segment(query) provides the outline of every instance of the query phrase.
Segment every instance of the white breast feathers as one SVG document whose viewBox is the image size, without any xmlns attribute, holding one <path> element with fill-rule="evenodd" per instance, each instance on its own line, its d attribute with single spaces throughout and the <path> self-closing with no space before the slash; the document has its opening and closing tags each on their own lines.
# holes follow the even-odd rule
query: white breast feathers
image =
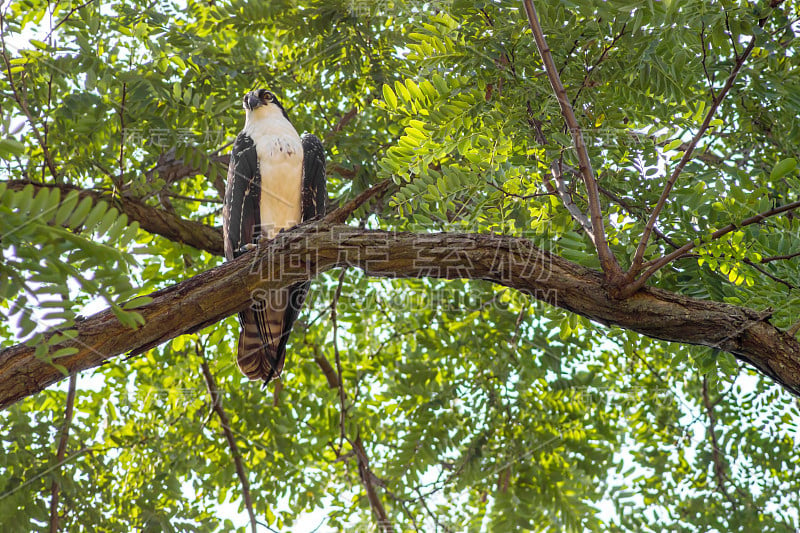
<svg viewBox="0 0 800 533">
<path fill-rule="evenodd" d="M 253 139 L 258 156 L 261 178 L 260 212 L 262 236 L 271 239 L 282 229 L 289 228 L 301 222 L 303 149 L 300 137 L 291 123 L 286 119 L 278 106 L 270 104 L 248 112 L 244 132 Z"/>
</svg>

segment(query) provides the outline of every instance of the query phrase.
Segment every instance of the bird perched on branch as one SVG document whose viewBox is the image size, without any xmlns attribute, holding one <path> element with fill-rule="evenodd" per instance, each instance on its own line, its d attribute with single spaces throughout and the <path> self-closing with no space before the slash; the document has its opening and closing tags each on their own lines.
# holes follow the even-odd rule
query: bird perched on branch
<svg viewBox="0 0 800 533">
<path fill-rule="evenodd" d="M 242 101 L 247 116 L 244 128 L 235 140 L 229 166 L 223 209 L 223 229 L 225 258 L 231 260 L 253 248 L 261 238 L 272 239 L 280 231 L 324 213 L 327 196 L 325 176 L 325 153 L 320 139 L 310 134 L 299 136 L 282 105 L 274 94 L 264 89 L 250 91 Z M 308 289 L 309 281 L 270 291 L 262 298 L 254 299 L 248 307 L 239 313 L 241 328 L 237 353 L 237 362 L 240 369 L 248 378 L 266 383 L 280 375 L 284 365 L 286 344 Z"/>
</svg>

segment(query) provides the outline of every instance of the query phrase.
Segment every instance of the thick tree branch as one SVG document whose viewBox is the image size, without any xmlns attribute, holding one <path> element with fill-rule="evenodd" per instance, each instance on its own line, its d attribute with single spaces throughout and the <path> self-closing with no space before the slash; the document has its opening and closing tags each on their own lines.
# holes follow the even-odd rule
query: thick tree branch
<svg viewBox="0 0 800 533">
<path fill-rule="evenodd" d="M 173 241 L 189 245 L 193 247 L 219 256 L 223 255 L 223 243 L 221 230 L 195 221 L 183 219 L 162 209 L 147 205 L 135 199 L 126 197 L 120 198 L 104 192 L 82 189 L 71 185 L 63 184 L 54 185 L 19 181 L 12 181 L 7 183 L 9 189 L 20 190 L 29 184 L 33 186 L 36 192 L 43 188 L 57 188 L 61 190 L 63 196 L 76 189 L 79 193 L 80 198 L 89 197 L 95 202 L 104 201 L 121 212 L 127 215 L 129 220 L 138 222 L 142 229 L 151 233 L 159 235 Z"/>
<path fill-rule="evenodd" d="M 151 294 L 153 301 L 137 309 L 146 323 L 134 331 L 122 325 L 110 309 L 76 321 L 77 338 L 57 343 L 50 350 L 73 347 L 79 351 L 56 361 L 71 373 L 98 366 L 122 353 L 138 354 L 178 336 L 209 326 L 249 305 L 250 294 L 257 289 L 273 289 L 309 279 L 334 267 L 352 266 L 363 270 L 367 275 L 381 277 L 428 277 L 448 279 L 483 279 L 522 291 L 537 299 L 607 325 L 616 325 L 657 339 L 708 346 L 727 351 L 800 396 L 800 342 L 770 324 L 764 315 L 746 308 L 715 302 L 698 300 L 654 288 L 645 289 L 622 301 L 610 298 L 603 275 L 534 247 L 528 239 L 488 234 L 466 234 L 444 233 L 420 234 L 365 230 L 343 225 L 328 225 L 324 220 L 308 223 L 283 233 L 274 240 L 230 262 Z M 64 378 L 58 369 L 34 354 L 34 347 L 21 344 L 0 351 L 0 409 L 44 389 Z"/>
<path fill-rule="evenodd" d="M 337 389 L 339 385 L 338 375 L 328 360 L 323 355 L 318 352 L 318 347 L 315 343 L 312 347 L 315 349 L 315 355 L 314 360 L 317 364 L 325 377 L 330 389 Z"/>
<path fill-rule="evenodd" d="M 6 186 L 12 190 L 21 190 L 28 185 L 34 186 L 34 195 L 42 188 L 58 188 L 64 196 L 72 191 L 78 191 L 80 198 L 89 197 L 95 202 L 104 201 L 126 215 L 129 220 L 138 222 L 143 230 L 159 235 L 172 241 L 188 245 L 219 256 L 223 256 L 223 241 L 221 231 L 217 228 L 194 221 L 181 218 L 165 210 L 150 206 L 134 198 L 113 196 L 109 193 L 80 188 L 67 184 L 46 184 L 23 181 L 9 181 Z M 387 192 L 392 183 L 391 180 L 386 180 L 363 192 L 340 208 L 328 214 L 326 220 L 333 223 L 342 223 L 357 209 L 372 198 L 379 198 Z"/>
<path fill-rule="evenodd" d="M 593 239 L 604 272 L 610 281 L 617 282 L 622 276 L 622 272 L 616 260 L 607 243 L 596 181 L 593 172 L 587 148 L 584 141 L 580 127 L 577 121 L 547 44 L 533 4 L 532 0 L 523 0 L 529 23 L 537 47 L 542 58 L 546 73 L 559 103 L 564 118 L 571 135 L 580 166 L 580 173 L 586 186 Z"/>
</svg>

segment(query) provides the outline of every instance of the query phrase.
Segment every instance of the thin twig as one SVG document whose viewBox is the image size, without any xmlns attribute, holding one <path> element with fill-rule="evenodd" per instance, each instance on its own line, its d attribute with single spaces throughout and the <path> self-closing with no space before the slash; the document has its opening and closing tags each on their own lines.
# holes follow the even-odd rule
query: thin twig
<svg viewBox="0 0 800 533">
<path fill-rule="evenodd" d="M 562 114 L 573 139 L 574 148 L 577 154 L 580 167 L 580 172 L 587 190 L 590 216 L 594 242 L 602 268 L 607 277 L 616 281 L 622 277 L 622 272 L 616 260 L 607 243 L 598 192 L 587 148 L 584 141 L 581 130 L 567 96 L 543 33 L 532 0 L 523 0 L 529 23 L 535 42 L 543 61 L 544 67 L 553 90 L 561 108 Z"/>
<path fill-rule="evenodd" d="M 63 24 L 76 12 L 93 2 L 93 0 L 88 0 L 82 4 L 71 9 L 56 25 L 52 27 L 47 36 L 45 40 L 46 42 L 52 35 L 59 27 Z"/>
<path fill-rule="evenodd" d="M 589 219 L 580 208 L 573 200 L 570 192 L 566 187 L 564 179 L 563 170 L 565 166 L 560 159 L 552 161 L 551 168 L 555 184 L 555 188 L 547 178 L 543 179 L 543 184 L 549 193 L 558 195 L 564 205 L 575 221 L 577 221 L 590 237 L 594 244 L 595 238 L 591 221 Z"/>
<path fill-rule="evenodd" d="M 774 281 L 781 284 L 785 286 L 790 290 L 797 289 L 797 287 L 791 283 L 774 275 L 759 265 L 749 259 L 745 258 L 743 262 L 762 274 L 768 277 Z"/>
<path fill-rule="evenodd" d="M 48 120 L 52 113 L 52 93 L 53 69 L 49 69 L 47 89 L 47 110 L 42 121 L 44 144 L 48 144 L 49 125 Z M 50 3 L 50 0 L 48 0 L 48 9 L 50 32 L 45 40 L 52 49 L 53 46 L 52 38 L 53 18 L 53 9 Z M 42 181 L 45 181 L 45 176 L 46 164 L 42 164 Z"/>
<path fill-rule="evenodd" d="M 64 423 L 61 430 L 61 434 L 57 450 L 56 459 L 57 464 L 63 463 L 66 451 L 74 409 L 74 404 L 76 393 L 77 373 L 70 374 L 69 386 L 66 401 Z M 58 481 L 54 479 L 51 486 L 50 521 L 50 533 L 56 533 L 59 529 L 59 521 L 58 508 L 60 485 Z"/>
<path fill-rule="evenodd" d="M 358 110 L 354 105 L 348 112 L 344 114 L 334 127 L 333 129 L 333 133 L 342 131 L 346 126 L 358 113 Z"/>
<path fill-rule="evenodd" d="M 725 487 L 725 466 L 721 457 L 715 432 L 715 418 L 713 412 L 713 408 L 710 401 L 708 389 L 708 381 L 706 376 L 703 376 L 702 389 L 703 402 L 709 422 L 707 429 L 708 434 L 711 442 L 713 467 L 716 480 L 716 484 L 719 491 L 729 502 L 734 503 L 732 500 Z"/>
<path fill-rule="evenodd" d="M 744 62 L 754 47 L 755 39 L 753 39 L 743 54 L 736 63 L 731 74 L 713 102 L 700 127 L 686 148 L 684 153 L 669 178 L 656 205 L 651 213 L 634 256 L 629 274 L 630 279 L 641 271 L 645 250 L 654 227 L 660 213 L 663 209 L 674 185 L 685 167 L 692 158 L 692 154 L 700 140 L 706 132 L 717 110 L 732 86 Z"/>
<path fill-rule="evenodd" d="M 607 57 L 610 50 L 615 46 L 617 42 L 625 33 L 627 22 L 625 22 L 622 27 L 619 33 L 614 36 L 611 43 L 606 45 L 603 49 L 600 55 L 593 65 L 588 70 L 581 85 L 575 95 L 571 103 L 573 109 L 585 88 L 588 87 L 589 81 L 594 72 Z"/>
<path fill-rule="evenodd" d="M 338 321 L 337 306 L 341 293 L 346 270 L 344 267 L 340 274 L 337 288 L 331 303 L 331 320 L 333 328 L 333 343 L 335 359 L 340 407 L 340 433 L 339 448 L 341 451 L 346 435 L 345 423 L 346 415 L 346 409 L 345 405 L 346 395 L 344 389 L 342 374 L 342 367 L 340 353 L 338 346 Z"/>
<path fill-rule="evenodd" d="M 437 529 L 440 527 L 447 533 L 451 533 L 452 529 L 446 524 L 442 524 L 439 520 L 437 515 L 431 511 L 426 502 L 425 497 L 422 493 L 419 487 L 416 487 L 415 490 L 419 496 L 418 501 L 422 504 L 423 508 L 433 521 Z"/>
<path fill-rule="evenodd" d="M 723 7 L 722 8 L 724 12 L 725 16 L 725 21 L 726 33 L 729 38 L 731 42 L 731 46 L 734 57 L 738 61 L 739 57 L 737 49 L 737 44 L 730 27 L 729 18 L 729 11 Z"/>
<path fill-rule="evenodd" d="M 594 235 L 591 224 L 588 218 L 572 199 L 572 197 L 564 184 L 564 181 L 562 169 L 564 166 L 560 158 L 551 162 L 551 169 L 556 185 L 554 186 L 549 178 L 543 174 L 543 184 L 548 194 L 558 196 L 567 210 L 575 221 L 581 226 L 594 243 Z M 534 138 L 538 144 L 545 146 L 547 142 L 541 127 L 541 122 L 534 117 L 530 101 L 526 102 L 528 117 L 528 122 L 534 132 Z M 576 173 L 571 167 L 566 167 Z"/>
<path fill-rule="evenodd" d="M 373 197 L 380 197 L 384 195 L 392 183 L 392 179 L 386 179 L 361 193 L 355 198 L 344 205 L 325 215 L 324 222 L 331 223 L 342 223 L 358 208 Z"/>
<path fill-rule="evenodd" d="M 693 240 L 685 244 L 676 250 L 658 259 L 645 263 L 644 266 L 646 269 L 640 277 L 624 287 L 620 293 L 620 297 L 624 298 L 639 290 L 652 275 L 664 266 L 698 246 Z M 800 200 L 788 204 L 771 209 L 748 218 L 737 224 L 732 223 L 718 230 L 711 234 L 710 240 L 715 240 L 737 229 L 760 222 L 769 217 L 800 208 Z"/>
<path fill-rule="evenodd" d="M 701 28 L 699 36 L 701 45 L 702 55 L 702 65 L 703 69 L 709 88 L 710 94 L 713 101 L 716 97 L 713 85 L 714 81 L 708 71 L 706 62 L 707 58 L 707 53 L 705 40 L 704 36 L 705 30 L 705 23 L 704 20 L 701 24 Z"/>
<path fill-rule="evenodd" d="M 715 403 L 713 405 L 709 398 L 708 381 L 704 375 L 702 386 L 703 404 L 705 408 L 709 423 L 707 430 L 711 442 L 712 450 L 712 459 L 717 488 L 720 492 L 732 505 L 736 506 L 737 502 L 732 498 L 725 487 L 725 481 L 730 482 L 739 496 L 746 502 L 752 506 L 749 495 L 736 486 L 725 471 L 725 462 L 716 437 L 715 430 L 716 419 L 715 419 L 713 410 Z"/>
<path fill-rule="evenodd" d="M 222 406 L 222 399 L 215 380 L 206 361 L 200 346 L 197 343 L 196 348 L 197 355 L 201 358 L 201 369 L 212 403 L 212 408 L 218 417 L 234 461 L 236 471 L 240 481 L 242 489 L 242 496 L 249 516 L 252 533 L 257 533 L 257 520 L 254 512 L 251 498 L 249 481 L 246 474 L 240 452 L 236 443 L 235 437 L 231 430 L 228 417 Z"/>
<path fill-rule="evenodd" d="M 58 175 L 47 144 L 36 126 L 36 122 L 33 117 L 29 109 L 25 98 L 16 87 L 11 70 L 11 65 L 9 60 L 4 36 L 5 32 L 3 27 L 5 24 L 4 14 L 0 13 L 0 46 L 2 53 L 1 55 L 7 71 L 9 84 L 12 90 L 14 99 L 28 120 L 31 126 L 31 130 L 39 143 L 42 149 L 45 161 L 55 181 L 58 181 Z"/>
<path fill-rule="evenodd" d="M 408 518 L 412 522 L 413 530 L 416 531 L 420 531 L 420 527 L 413 512 L 408 508 L 408 503 L 414 500 L 407 498 L 403 498 L 399 497 L 386 487 L 384 485 L 383 489 L 384 493 L 388 495 L 392 500 L 398 504 Z"/>
<path fill-rule="evenodd" d="M 690 142 L 669 178 L 656 205 L 653 209 L 643 232 L 627 276 L 629 281 L 633 280 L 638 273 L 642 270 L 644 253 L 657 220 L 666 203 L 672 189 L 681 173 L 692 157 L 697 145 L 708 129 L 717 110 L 732 87 L 742 67 L 755 47 L 756 38 L 754 35 L 750 42 L 741 54 L 737 56 L 734 66 L 725 83 L 713 101 L 700 127 Z M 773 8 L 778 6 L 784 0 L 773 0 L 769 6 Z M 759 26 L 763 27 L 767 19 L 763 18 L 759 22 Z M 633 294 L 627 288 L 623 292 L 627 294 Z M 637 290 L 643 285 L 639 284 Z"/>
<path fill-rule="evenodd" d="M 337 288 L 331 303 L 331 319 L 333 327 L 333 341 L 336 369 L 336 374 L 340 405 L 340 436 L 339 449 L 336 453 L 340 456 L 344 440 L 350 443 L 357 459 L 360 477 L 367 493 L 368 500 L 378 522 L 378 531 L 382 533 L 394 533 L 394 528 L 389 521 L 383 505 L 378 496 L 373 484 L 373 479 L 378 479 L 370 470 L 367 456 L 359 435 L 354 441 L 347 437 L 345 424 L 347 411 L 345 406 L 346 396 L 342 374 L 342 368 L 340 352 L 338 346 L 338 315 L 337 311 L 338 301 L 341 295 L 346 269 L 342 269 L 339 278 Z M 329 377 L 329 384 L 333 381 Z"/>
<path fill-rule="evenodd" d="M 222 204 L 224 200 L 216 198 L 204 198 L 192 197 L 169 192 L 164 195 L 170 198 L 200 203 L 207 203 Z"/>
<path fill-rule="evenodd" d="M 356 455 L 359 471 L 359 475 L 366 490 L 369 503 L 376 517 L 377 523 L 377 528 L 380 533 L 394 533 L 395 530 L 393 525 L 390 521 L 383 505 L 378 495 L 373 482 L 377 478 L 370 469 L 367 455 L 360 437 L 351 442 Z"/>
<path fill-rule="evenodd" d="M 795 252 L 795 253 L 783 255 L 766 257 L 761 259 L 760 263 L 766 263 L 781 260 L 786 260 L 794 258 L 800 256 L 800 252 Z"/>
<path fill-rule="evenodd" d="M 625 200 L 616 195 L 612 192 L 599 187 L 601 193 L 619 205 L 629 214 L 640 219 L 643 218 L 634 211 L 641 211 L 643 208 L 632 206 Z M 778 283 L 782 284 L 791 290 L 798 287 L 774 275 L 759 265 L 746 258 L 742 261 L 763 275 Z M 654 228 L 654 232 L 658 238 L 662 240 L 674 249 L 681 248 L 676 242 L 665 234 L 661 232 L 658 228 Z M 697 257 L 696 255 L 686 253 L 681 258 L 692 257 Z M 768 262 L 762 259 L 761 263 Z"/>
<path fill-rule="evenodd" d="M 523 200 L 545 196 L 550 196 L 554 194 L 550 192 L 544 193 L 535 193 L 526 195 L 522 195 L 515 193 L 510 192 L 501 187 L 496 185 L 490 181 L 487 180 L 485 183 L 491 187 L 502 193 L 503 195 Z"/>
<path fill-rule="evenodd" d="M 127 84 L 123 83 L 121 99 L 121 104 L 119 109 L 120 131 L 120 144 L 118 160 L 119 170 L 119 175 L 114 186 L 120 194 L 121 193 L 124 177 L 124 161 L 125 129 L 124 113 L 127 93 Z"/>
</svg>

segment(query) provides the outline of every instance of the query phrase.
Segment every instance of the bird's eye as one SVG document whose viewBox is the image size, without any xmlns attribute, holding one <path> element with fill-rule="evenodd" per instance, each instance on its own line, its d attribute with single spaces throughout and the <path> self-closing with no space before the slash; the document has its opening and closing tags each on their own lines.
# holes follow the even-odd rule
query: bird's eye
<svg viewBox="0 0 800 533">
<path fill-rule="evenodd" d="M 274 97 L 272 93 L 268 92 L 266 92 L 263 97 L 267 102 L 269 102 L 273 101 Z"/>
</svg>

